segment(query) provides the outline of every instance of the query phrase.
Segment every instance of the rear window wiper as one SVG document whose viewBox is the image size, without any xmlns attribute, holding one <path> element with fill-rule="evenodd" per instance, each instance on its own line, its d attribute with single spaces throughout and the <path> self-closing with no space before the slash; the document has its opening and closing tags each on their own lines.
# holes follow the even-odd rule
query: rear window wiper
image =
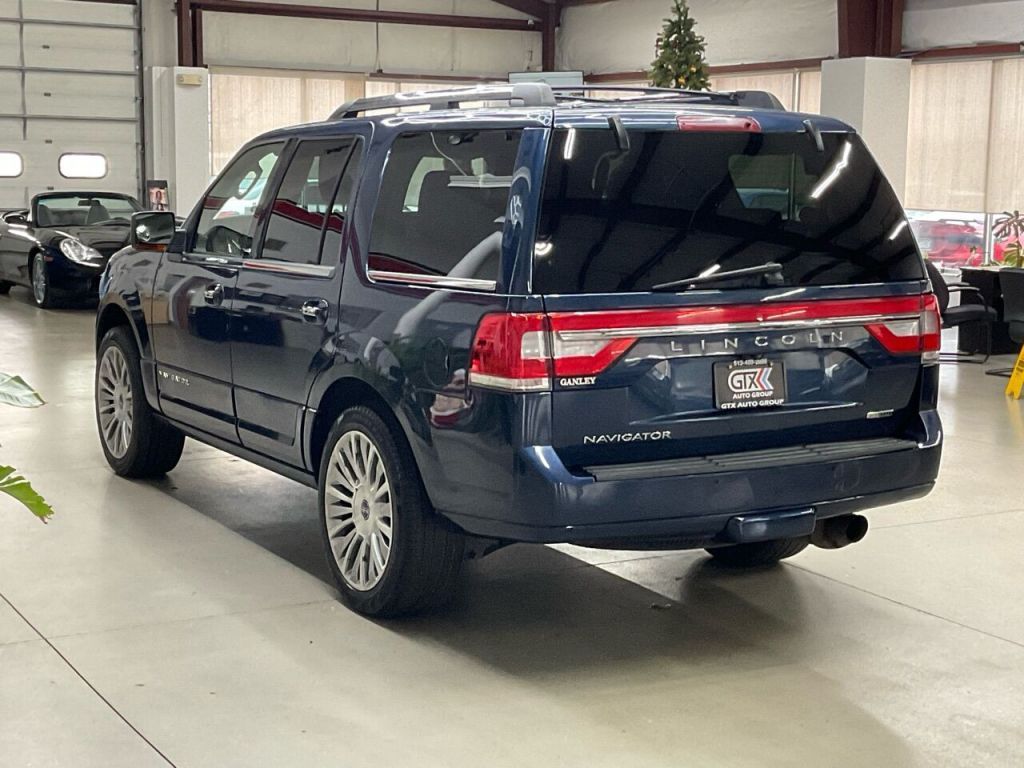
<svg viewBox="0 0 1024 768">
<path fill-rule="evenodd" d="M 770 262 L 757 266 L 710 273 L 704 273 L 688 278 L 655 285 L 651 289 L 655 291 L 683 288 L 688 289 L 695 286 L 709 284 L 744 277 L 780 273 L 783 268 L 781 264 L 774 262 Z"/>
</svg>

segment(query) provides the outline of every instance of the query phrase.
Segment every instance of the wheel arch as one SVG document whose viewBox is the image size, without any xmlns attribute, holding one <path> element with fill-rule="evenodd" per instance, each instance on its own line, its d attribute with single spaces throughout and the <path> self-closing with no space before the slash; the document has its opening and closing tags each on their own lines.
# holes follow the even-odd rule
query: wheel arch
<svg viewBox="0 0 1024 768">
<path fill-rule="evenodd" d="M 397 439 L 402 440 L 407 448 L 412 452 L 406 431 L 394 409 L 383 394 L 375 387 L 364 379 L 354 375 L 344 375 L 331 382 L 316 402 L 316 409 L 307 432 L 308 464 L 314 475 L 318 473 L 324 447 L 330 430 L 338 416 L 348 408 L 361 405 L 369 408 L 379 415 L 392 429 Z"/>
<path fill-rule="evenodd" d="M 130 312 L 124 307 L 116 303 L 107 303 L 101 307 L 97 315 L 95 338 L 95 346 L 97 350 L 107 332 L 117 326 L 127 326 L 131 331 L 141 356 L 148 357 L 148 337 L 143 344 L 145 330 L 141 331 L 133 321 Z"/>
</svg>

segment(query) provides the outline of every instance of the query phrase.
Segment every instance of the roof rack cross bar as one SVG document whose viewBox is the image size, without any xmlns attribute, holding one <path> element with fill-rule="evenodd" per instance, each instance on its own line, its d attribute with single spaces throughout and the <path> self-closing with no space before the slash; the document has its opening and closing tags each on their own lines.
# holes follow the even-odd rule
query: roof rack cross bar
<svg viewBox="0 0 1024 768">
<path fill-rule="evenodd" d="M 476 101 L 510 101 L 516 106 L 533 107 L 553 107 L 557 105 L 551 87 L 544 83 L 515 83 L 464 87 L 432 91 L 422 91 L 362 98 L 343 104 L 332 113 L 330 120 L 355 117 L 360 113 L 375 110 L 396 109 L 412 106 L 427 106 L 431 109 L 457 109 L 463 102 Z"/>
</svg>

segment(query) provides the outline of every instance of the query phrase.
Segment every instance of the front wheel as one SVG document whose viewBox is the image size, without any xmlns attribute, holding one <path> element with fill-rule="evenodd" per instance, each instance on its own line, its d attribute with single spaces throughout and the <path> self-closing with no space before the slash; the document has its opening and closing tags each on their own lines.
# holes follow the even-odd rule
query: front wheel
<svg viewBox="0 0 1024 768">
<path fill-rule="evenodd" d="M 43 253 L 37 252 L 33 257 L 31 264 L 31 283 L 33 300 L 40 308 L 51 308 L 55 306 L 54 296 L 49 281 L 48 267 Z"/>
<path fill-rule="evenodd" d="M 710 548 L 706 550 L 716 561 L 725 566 L 733 568 L 746 568 L 772 565 L 780 560 L 796 555 L 809 545 L 809 536 L 768 541 L 732 545 Z"/>
<path fill-rule="evenodd" d="M 182 432 L 156 418 L 145 397 L 138 352 L 130 329 L 119 325 L 107 332 L 100 344 L 95 379 L 95 408 L 101 444 L 108 464 L 119 476 L 141 478 L 162 476 L 176 465 L 183 451 L 184 437 Z"/>
<path fill-rule="evenodd" d="M 326 442 L 319 472 L 319 501 L 325 546 L 329 565 L 345 603 L 358 612 L 369 616 L 386 617 L 422 611 L 443 604 L 452 596 L 464 555 L 464 536 L 433 510 L 422 487 L 411 451 L 374 410 L 360 406 L 345 411 L 336 421 Z"/>
</svg>

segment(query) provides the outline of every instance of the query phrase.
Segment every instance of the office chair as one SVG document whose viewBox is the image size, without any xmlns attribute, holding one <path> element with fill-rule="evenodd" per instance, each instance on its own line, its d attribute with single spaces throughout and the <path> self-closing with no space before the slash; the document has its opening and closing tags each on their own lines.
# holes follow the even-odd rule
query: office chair
<svg viewBox="0 0 1024 768">
<path fill-rule="evenodd" d="M 1015 342 L 1024 345 L 1024 269 L 1003 267 L 999 272 L 999 279 L 1000 289 L 1003 297 L 1004 319 L 1009 326 L 1008 330 L 1010 338 Z M 987 370 L 988 375 L 1008 376 L 1012 373 L 1013 367 Z"/>
<path fill-rule="evenodd" d="M 982 323 L 985 327 L 986 349 L 983 359 L 976 359 L 976 353 L 950 352 L 940 354 L 940 362 L 982 364 L 988 361 L 992 348 L 992 325 L 998 318 L 997 312 L 987 304 L 979 289 L 966 283 L 957 283 L 947 284 L 938 268 L 930 261 L 926 260 L 927 272 L 938 302 L 943 329 L 958 328 L 962 325 L 970 323 Z M 949 307 L 950 293 L 975 294 L 980 303 L 962 303 L 958 306 Z"/>
</svg>

